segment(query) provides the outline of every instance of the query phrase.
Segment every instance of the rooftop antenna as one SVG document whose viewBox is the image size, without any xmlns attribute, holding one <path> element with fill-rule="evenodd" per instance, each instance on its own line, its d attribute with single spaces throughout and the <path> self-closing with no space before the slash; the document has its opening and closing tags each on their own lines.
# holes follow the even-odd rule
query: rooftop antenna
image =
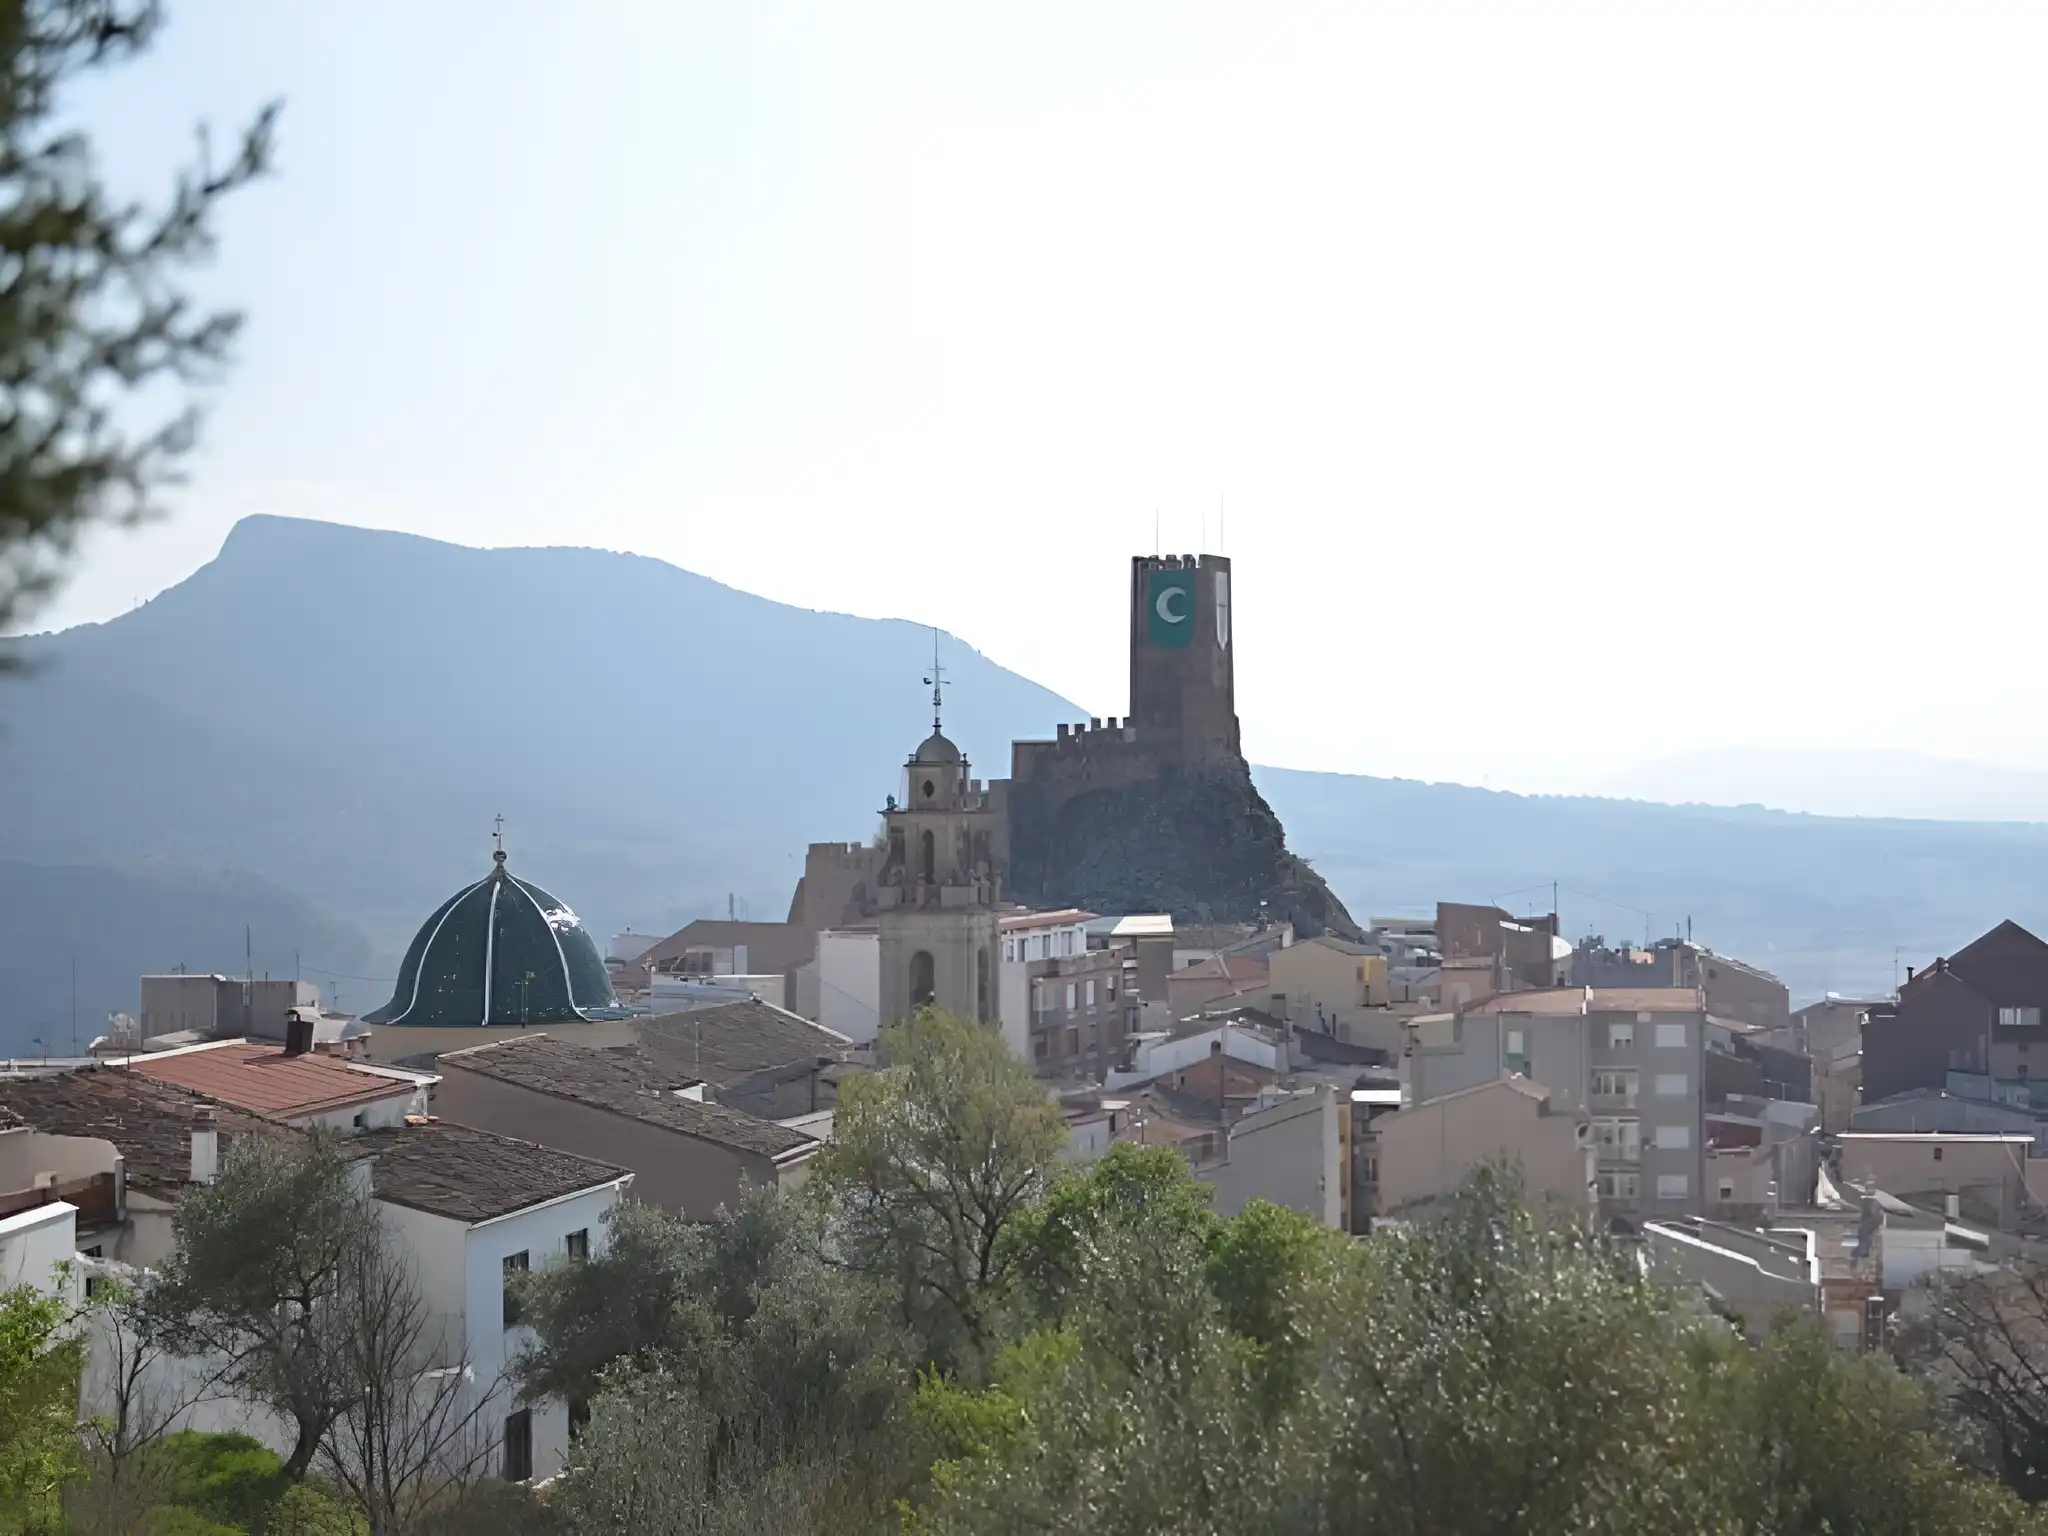
<svg viewBox="0 0 2048 1536">
<path fill-rule="evenodd" d="M 941 734 L 942 691 L 945 678 L 945 672 L 939 661 L 939 631 L 935 626 L 932 631 L 933 641 L 933 660 L 930 673 L 924 680 L 933 689 L 932 702 L 934 711 L 933 732 L 935 736 Z"/>
</svg>

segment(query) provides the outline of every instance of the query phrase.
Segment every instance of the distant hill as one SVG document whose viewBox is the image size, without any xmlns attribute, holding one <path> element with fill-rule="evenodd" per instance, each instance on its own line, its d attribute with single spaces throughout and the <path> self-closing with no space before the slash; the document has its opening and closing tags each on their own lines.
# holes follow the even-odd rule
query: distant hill
<svg viewBox="0 0 2048 1536">
<path fill-rule="evenodd" d="M 345 1003 L 380 1000 L 382 978 L 431 906 L 487 866 L 492 816 L 504 812 L 514 867 L 572 903 L 601 938 L 627 923 L 649 932 L 737 904 L 759 918 L 783 916 L 807 841 L 868 836 L 907 751 L 925 734 L 929 629 L 782 606 L 644 557 L 574 549 L 479 550 L 331 524 L 258 516 L 238 525 L 213 563 L 120 619 L 20 643 L 33 674 L 0 683 L 0 1035 L 9 1052 L 69 1013 L 71 955 L 80 954 L 81 1019 L 136 1005 L 134 977 L 148 967 L 237 968 L 247 923 L 260 970 L 340 973 Z M 1893 944 L 1915 957 L 1953 946 L 2004 915 L 2048 923 L 2048 829 L 2036 826 L 1857 821 L 1592 799 L 1527 798 L 1449 786 L 1255 769 L 1289 836 L 1360 918 L 1551 881 L 1654 912 L 1658 932 L 1692 915 L 1699 938 L 1780 970 L 1798 991 L 1889 985 Z M 988 778 L 1007 772 L 1009 741 L 1083 716 L 1080 708 L 949 638 L 947 728 Z M 1640 934 L 1639 917 L 1565 895 L 1569 925 Z"/>
<path fill-rule="evenodd" d="M 1840 816 L 1982 821 L 2048 821 L 2048 773 L 1943 758 L 1915 752 L 1848 749 L 1804 750 L 1733 746 L 1682 753 L 1642 763 L 1598 787 L 1620 797 L 1675 803 L 1751 804 Z"/>
<path fill-rule="evenodd" d="M 1586 797 L 1521 796 L 1458 786 L 1268 769 L 1258 770 L 1259 785 L 1288 829 L 1290 845 L 1317 866 L 1358 916 L 1426 912 L 1438 897 L 1479 901 L 1519 890 L 1506 904 L 1533 912 L 1548 909 L 1549 881 L 1558 881 L 1567 937 L 1598 931 L 1616 942 L 1649 934 L 1669 936 L 1690 919 L 1697 940 L 1778 972 L 1801 1002 L 1828 990 L 1885 993 L 1891 989 L 1894 963 L 1915 964 L 1958 947 L 2006 915 L 2048 933 L 2048 825 L 1836 818 L 1743 807 L 1679 806 Z"/>
<path fill-rule="evenodd" d="M 137 1009 L 137 977 L 143 967 L 241 974 L 245 963 L 245 943 L 260 933 L 263 945 L 252 955 L 257 973 L 291 977 L 297 964 L 332 973 L 345 1003 L 364 1004 L 368 988 L 352 980 L 373 962 L 372 946 L 361 931 L 316 909 L 305 899 L 246 872 L 207 873 L 154 867 L 132 871 L 70 866 L 41 866 L 0 859 L 0 1055 L 70 1054 L 74 1021 L 80 1046 L 104 1031 L 108 1013 Z M 73 1011 L 72 964 L 77 963 L 77 1009 Z"/>
<path fill-rule="evenodd" d="M 868 837 L 907 753 L 929 730 L 929 628 L 790 608 L 644 557 L 577 549 L 476 550 L 390 532 L 259 515 L 237 525 L 213 563 L 119 619 L 18 643 L 31 675 L 0 680 L 0 857 L 28 864 L 250 871 L 362 930 L 385 976 L 421 918 L 460 883 L 487 868 L 493 816 L 503 812 L 514 866 L 573 904 L 601 937 L 629 922 L 645 932 L 739 904 L 758 917 L 783 917 L 809 840 Z M 946 727 L 987 777 L 1005 774 L 1012 736 L 1045 733 L 1085 712 L 948 637 L 941 650 L 953 684 Z M 60 970 L 68 1010 L 69 956 L 23 954 L 0 932 L 0 975 L 36 976 L 40 996 Z M 197 957 L 136 931 L 109 970 L 130 973 Z M 87 1000 L 93 1013 L 136 1006 L 133 983 Z M 0 993 L 0 1051 L 21 1031 L 14 1002 Z M 279 965 L 274 938 L 254 922 L 256 947 Z"/>
</svg>

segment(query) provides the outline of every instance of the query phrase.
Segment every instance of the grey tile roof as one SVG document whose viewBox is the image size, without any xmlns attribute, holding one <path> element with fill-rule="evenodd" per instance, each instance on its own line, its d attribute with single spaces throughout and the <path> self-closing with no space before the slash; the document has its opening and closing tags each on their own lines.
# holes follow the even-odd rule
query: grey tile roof
<svg viewBox="0 0 2048 1536">
<path fill-rule="evenodd" d="M 610 1183 L 627 1176 L 627 1170 L 577 1155 L 445 1121 L 372 1130 L 351 1139 L 348 1146 L 372 1158 L 372 1190 L 380 1200 L 465 1222 L 489 1220 Z"/>
<path fill-rule="evenodd" d="M 692 1137 L 776 1158 L 817 1144 L 812 1137 L 720 1105 L 676 1097 L 674 1090 L 694 1080 L 691 1074 L 636 1051 L 602 1050 L 536 1034 L 440 1055 L 440 1070 L 469 1070 L 509 1084 L 604 1109 Z"/>
<path fill-rule="evenodd" d="M 85 1067 L 47 1075 L 0 1079 L 0 1110 L 9 1125 L 24 1125 L 49 1135 L 98 1138 L 111 1142 L 121 1154 L 128 1184 L 153 1193 L 174 1195 L 190 1185 L 191 1129 L 201 1116 L 211 1111 L 224 1157 L 237 1136 L 253 1134 L 290 1138 L 301 1134 L 290 1127 L 211 1102 L 195 1094 L 140 1073 L 113 1067 Z"/>
<path fill-rule="evenodd" d="M 637 1030 L 645 1053 L 721 1089 L 763 1073 L 798 1064 L 838 1057 L 853 1048 L 850 1040 L 787 1011 L 750 999 L 713 1007 L 651 1017 L 640 1022 Z"/>
</svg>

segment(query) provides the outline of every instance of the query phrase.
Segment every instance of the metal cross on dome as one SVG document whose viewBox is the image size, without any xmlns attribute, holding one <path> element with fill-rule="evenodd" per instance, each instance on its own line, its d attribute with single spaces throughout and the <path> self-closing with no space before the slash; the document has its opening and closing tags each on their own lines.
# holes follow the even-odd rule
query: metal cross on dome
<svg viewBox="0 0 2048 1536">
<path fill-rule="evenodd" d="M 933 690 L 932 700 L 934 712 L 934 735 L 941 735 L 941 723 L 942 691 L 945 679 L 945 670 L 939 662 L 939 631 L 935 626 L 932 631 L 933 641 L 933 660 L 930 673 L 923 679 Z"/>
<path fill-rule="evenodd" d="M 502 831 L 505 819 L 501 812 L 494 817 L 494 849 L 497 855 L 503 856 L 504 846 Z"/>
</svg>

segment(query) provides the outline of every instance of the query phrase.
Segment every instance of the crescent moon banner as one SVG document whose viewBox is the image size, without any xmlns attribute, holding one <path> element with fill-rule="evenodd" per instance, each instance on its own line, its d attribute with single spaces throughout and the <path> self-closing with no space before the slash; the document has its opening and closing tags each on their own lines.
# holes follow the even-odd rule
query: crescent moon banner
<svg viewBox="0 0 2048 1536">
<path fill-rule="evenodd" d="M 1196 627 L 1196 572 L 1189 570 L 1162 570 L 1149 571 L 1147 578 L 1147 635 L 1151 644 L 1163 646 L 1185 646 L 1190 644 Z"/>
</svg>

